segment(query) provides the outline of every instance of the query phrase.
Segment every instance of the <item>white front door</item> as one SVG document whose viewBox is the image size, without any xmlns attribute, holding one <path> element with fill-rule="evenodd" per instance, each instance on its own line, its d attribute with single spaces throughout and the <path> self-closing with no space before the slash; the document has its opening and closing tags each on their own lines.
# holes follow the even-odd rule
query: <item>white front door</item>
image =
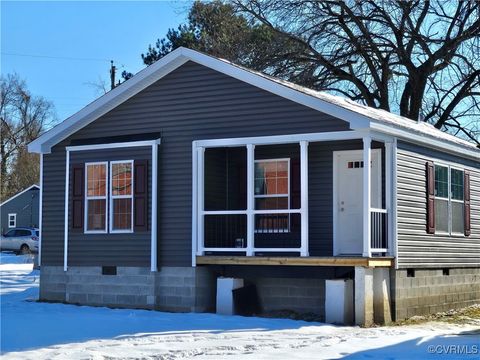
<svg viewBox="0 0 480 360">
<path fill-rule="evenodd" d="M 363 150 L 355 150 L 353 151 L 340 151 L 334 152 L 334 255 L 362 255 L 363 249 Z M 371 171 L 371 208 L 382 208 L 381 173 L 381 151 L 378 149 L 372 149 L 371 158 L 372 158 Z"/>
</svg>

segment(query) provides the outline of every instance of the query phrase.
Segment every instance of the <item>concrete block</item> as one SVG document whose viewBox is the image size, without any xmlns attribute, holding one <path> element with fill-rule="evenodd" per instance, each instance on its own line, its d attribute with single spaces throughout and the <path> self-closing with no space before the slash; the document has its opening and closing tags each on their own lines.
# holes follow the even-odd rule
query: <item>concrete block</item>
<svg viewBox="0 0 480 360">
<path fill-rule="evenodd" d="M 367 326 L 371 326 L 374 320 L 373 293 L 373 268 L 355 267 L 355 323 L 358 325 Z"/>
</svg>

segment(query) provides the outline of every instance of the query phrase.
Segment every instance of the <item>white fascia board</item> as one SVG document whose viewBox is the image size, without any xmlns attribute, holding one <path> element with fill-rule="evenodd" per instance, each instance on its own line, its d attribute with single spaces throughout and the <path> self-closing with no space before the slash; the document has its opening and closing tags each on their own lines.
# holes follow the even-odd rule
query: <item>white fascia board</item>
<svg viewBox="0 0 480 360">
<path fill-rule="evenodd" d="M 91 103 L 32 142 L 28 146 L 29 152 L 40 153 L 50 153 L 53 146 L 84 127 L 108 112 L 139 92 L 168 74 L 188 61 L 189 59 L 180 52 L 174 51 L 155 63 L 141 71 L 133 77 Z"/>
<path fill-rule="evenodd" d="M 0 204 L 0 206 L 2 206 L 7 203 L 21 195 L 30 190 L 34 188 L 37 188 L 37 190 L 40 190 L 40 187 L 37 185 L 35 184 L 14 195 Z"/>
<path fill-rule="evenodd" d="M 161 141 L 159 138 L 155 140 L 135 141 L 131 142 L 109 143 L 96 144 L 86 145 L 70 146 L 66 147 L 66 151 L 84 151 L 95 150 L 108 149 L 119 148 L 151 146 L 155 145 L 159 145 Z"/>
<path fill-rule="evenodd" d="M 376 130 L 384 134 L 392 135 L 401 140 L 430 148 L 434 148 L 444 152 L 452 153 L 458 156 L 471 158 L 475 160 L 480 160 L 480 151 L 473 148 L 469 149 L 469 148 L 454 144 L 436 138 L 421 134 L 416 134 L 412 132 L 394 127 L 394 126 L 387 125 L 371 122 L 371 130 Z"/>
<path fill-rule="evenodd" d="M 347 131 L 297 134 L 287 135 L 261 136 L 257 137 L 233 138 L 198 140 L 194 141 L 195 146 L 208 148 L 209 147 L 225 147 L 244 146 L 248 144 L 259 145 L 285 144 L 290 143 L 298 143 L 301 141 L 317 142 L 318 141 L 334 141 L 358 139 L 362 139 L 365 135 L 369 134 L 368 130 L 349 130 Z"/>
</svg>

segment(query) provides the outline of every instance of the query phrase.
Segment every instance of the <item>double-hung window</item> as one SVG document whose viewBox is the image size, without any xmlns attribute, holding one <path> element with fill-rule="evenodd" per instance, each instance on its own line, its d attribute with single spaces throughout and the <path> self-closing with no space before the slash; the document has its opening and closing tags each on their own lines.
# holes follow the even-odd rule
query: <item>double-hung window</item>
<svg viewBox="0 0 480 360">
<path fill-rule="evenodd" d="M 95 163 L 86 163 L 86 178 L 85 185 L 86 189 L 85 194 L 85 233 L 107 233 L 107 214 L 108 210 L 107 205 L 107 176 L 108 178 L 107 162 L 97 162 Z"/>
<path fill-rule="evenodd" d="M 110 166 L 110 232 L 133 232 L 133 161 L 111 161 Z"/>
<path fill-rule="evenodd" d="M 10 213 L 12 214 L 8 214 L 8 227 L 11 228 L 15 228 L 16 226 L 16 213 Z"/>
<path fill-rule="evenodd" d="M 464 204 L 464 171 L 459 169 L 444 165 L 435 164 L 435 225 L 438 232 L 443 233 L 463 235 L 465 223 Z"/>
<path fill-rule="evenodd" d="M 86 175 L 85 184 L 85 216 L 86 220 L 85 225 L 85 233 L 118 233 L 133 232 L 133 166 L 134 168 L 133 160 L 124 160 L 124 161 L 98 162 L 85 164 Z"/>
<path fill-rule="evenodd" d="M 255 160 L 255 185 L 254 189 L 255 205 L 255 210 L 288 210 L 290 202 L 290 185 L 289 180 L 290 170 L 289 172 L 290 159 L 270 159 L 266 160 Z M 256 217 L 255 232 L 271 232 L 275 233 L 282 232 L 288 232 L 290 227 L 289 222 L 289 214 L 282 214 L 278 213 L 264 214 Z"/>
</svg>

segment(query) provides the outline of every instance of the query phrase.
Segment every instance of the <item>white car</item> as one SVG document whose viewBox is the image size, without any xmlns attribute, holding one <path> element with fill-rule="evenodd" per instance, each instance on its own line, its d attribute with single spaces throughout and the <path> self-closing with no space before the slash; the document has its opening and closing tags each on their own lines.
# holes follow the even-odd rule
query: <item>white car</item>
<svg viewBox="0 0 480 360">
<path fill-rule="evenodd" d="M 10 230 L 3 235 L 0 239 L 0 250 L 8 250 L 16 252 L 25 254 L 32 253 L 38 253 L 39 245 L 39 229 L 23 227 L 19 227 Z"/>
</svg>

